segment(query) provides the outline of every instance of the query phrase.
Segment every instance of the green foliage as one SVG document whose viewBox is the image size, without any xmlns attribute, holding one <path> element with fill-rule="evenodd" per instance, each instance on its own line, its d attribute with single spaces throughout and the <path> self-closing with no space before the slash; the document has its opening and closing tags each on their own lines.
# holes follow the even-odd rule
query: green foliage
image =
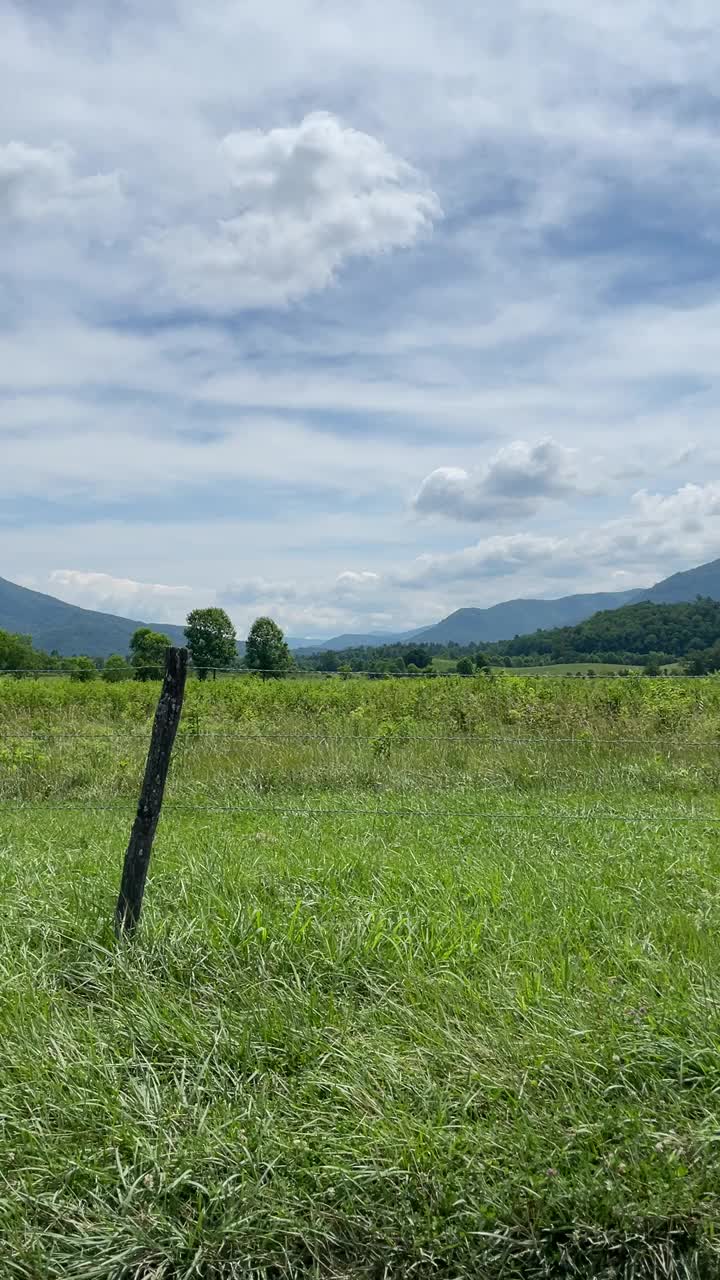
<svg viewBox="0 0 720 1280">
<path fill-rule="evenodd" d="M 17 635 L 0 629 L 0 670 L 13 670 L 28 671 L 42 669 L 47 662 L 48 667 L 52 665 L 50 660 L 46 655 L 34 650 L 29 636 Z"/>
<path fill-rule="evenodd" d="M 472 658 L 479 669 L 565 665 L 582 662 L 586 672 L 599 664 L 644 666 L 650 661 L 659 668 L 687 658 L 694 674 L 701 674 L 720 669 L 720 603 L 709 599 L 699 599 L 690 604 L 655 604 L 647 601 L 596 614 L 579 625 L 538 632 L 491 644 L 461 646 L 456 644 L 417 644 L 410 650 L 399 644 L 347 650 L 342 657 L 357 670 L 392 670 L 394 662 L 400 655 L 414 671 L 427 671 L 433 661 L 439 666 L 438 659 Z M 316 657 L 301 659 L 302 665 L 311 669 L 319 667 Z"/>
<path fill-rule="evenodd" d="M 427 668 L 430 665 L 432 656 L 431 652 L 425 647 L 419 645 L 405 650 L 402 654 L 403 660 L 407 668 L 413 667 L 419 670 Z"/>
<path fill-rule="evenodd" d="M 76 682 L 85 683 L 95 680 L 98 675 L 97 667 L 90 657 L 81 656 L 70 660 L 67 667 L 71 679 Z"/>
<path fill-rule="evenodd" d="M 274 621 L 267 617 L 260 617 L 252 624 L 246 643 L 244 664 L 250 669 L 262 672 L 265 678 L 281 675 L 291 667 L 293 661 L 282 631 Z"/>
<path fill-rule="evenodd" d="M 684 657 L 688 652 L 716 642 L 720 636 L 720 603 L 709 599 L 700 599 L 690 604 L 659 605 L 646 602 L 600 613 L 574 627 L 564 628 L 522 636 L 496 646 L 497 651 L 510 655 L 549 655 L 552 660 L 573 661 L 592 656 L 609 661 L 631 661 L 629 654 L 647 659 L 652 656 L 659 666 L 662 660 Z"/>
<path fill-rule="evenodd" d="M 467 656 L 458 660 L 456 668 L 458 674 L 467 676 L 474 674 L 475 666 L 471 657 Z"/>
<path fill-rule="evenodd" d="M 192 610 L 188 615 L 185 627 L 185 635 L 193 664 L 201 680 L 205 679 L 210 668 L 227 668 L 235 665 L 237 661 L 237 638 L 234 626 L 227 613 L 222 608 L 212 607 Z"/>
<path fill-rule="evenodd" d="M 706 649 L 694 649 L 685 657 L 684 668 L 689 675 L 699 676 L 720 671 L 720 639 Z"/>
<path fill-rule="evenodd" d="M 149 628 L 139 628 L 134 633 L 130 642 L 131 662 L 134 672 L 135 679 L 144 682 L 161 679 L 163 675 L 166 651 L 171 642 L 165 634 L 154 632 Z"/>
<path fill-rule="evenodd" d="M 108 683 L 117 683 L 127 679 L 132 676 L 133 672 L 132 667 L 122 655 L 114 654 L 108 657 L 103 666 L 102 671 L 102 679 Z"/>
<path fill-rule="evenodd" d="M 134 811 L 158 689 L 143 684 L 0 679 L 3 919 L 0 934 L 0 1251 L 12 1280 L 70 1277 L 235 1280 L 244 1276 L 544 1280 L 557 1275 L 648 1280 L 703 1280 L 720 1274 L 717 1107 L 720 1085 L 720 847 L 717 841 L 720 680 L 549 681 L 503 672 L 494 679 L 191 681 L 153 860 L 141 931 L 132 948 L 116 947 L 110 926 L 119 866 Z"/>
</svg>

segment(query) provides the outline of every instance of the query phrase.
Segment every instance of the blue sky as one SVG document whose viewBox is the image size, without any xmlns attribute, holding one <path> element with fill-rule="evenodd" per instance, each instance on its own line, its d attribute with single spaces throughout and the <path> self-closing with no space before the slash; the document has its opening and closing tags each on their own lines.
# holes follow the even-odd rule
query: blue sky
<svg viewBox="0 0 720 1280">
<path fill-rule="evenodd" d="M 157 4 L 0 2 L 0 574 L 81 604 L 160 621 L 179 621 L 193 604 L 222 602 L 243 632 L 256 614 L 270 612 L 295 637 L 421 626 L 461 606 L 645 584 L 720 554 L 718 403 L 720 147 L 720 53 L 714 4 L 635 0 L 580 6 L 569 0 L 510 0 L 504 4 L 419 0 L 211 0 Z"/>
</svg>

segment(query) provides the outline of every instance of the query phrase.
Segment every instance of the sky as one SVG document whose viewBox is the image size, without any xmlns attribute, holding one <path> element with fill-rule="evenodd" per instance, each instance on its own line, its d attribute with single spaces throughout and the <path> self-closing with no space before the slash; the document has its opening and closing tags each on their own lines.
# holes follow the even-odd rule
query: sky
<svg viewBox="0 0 720 1280">
<path fill-rule="evenodd" d="M 720 47 L 715 0 L 504 0 L 153 0 L 0 1 L 0 575 L 77 604 L 152 621 L 182 621 L 189 608 L 220 603 L 243 634 L 257 614 L 271 614 L 293 638 L 403 630 L 433 622 L 460 606 L 642 586 L 720 555 L 720 95 Z"/>
</svg>

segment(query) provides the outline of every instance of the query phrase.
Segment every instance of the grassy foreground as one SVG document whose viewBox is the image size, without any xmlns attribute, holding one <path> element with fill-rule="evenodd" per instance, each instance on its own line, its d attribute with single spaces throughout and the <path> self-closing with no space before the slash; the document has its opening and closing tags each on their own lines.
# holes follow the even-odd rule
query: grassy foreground
<svg viewBox="0 0 720 1280">
<path fill-rule="evenodd" d="M 115 947 L 109 927 L 156 689 L 0 681 L 0 1275 L 31 1280 L 174 1280 L 309 1276 L 354 1280 L 386 1277 L 717 1276 L 719 1272 L 720 913 L 719 688 L 717 682 L 547 682 L 504 677 L 413 686 L 411 682 L 193 685 L 155 853 L 140 936 L 132 947 Z"/>
</svg>

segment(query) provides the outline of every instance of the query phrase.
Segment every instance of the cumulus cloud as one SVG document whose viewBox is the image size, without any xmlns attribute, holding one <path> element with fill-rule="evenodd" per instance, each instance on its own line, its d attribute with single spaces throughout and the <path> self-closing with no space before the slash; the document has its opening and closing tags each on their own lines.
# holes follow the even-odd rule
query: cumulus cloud
<svg viewBox="0 0 720 1280">
<path fill-rule="evenodd" d="M 535 513 L 543 501 L 577 495 L 582 489 L 576 469 L 574 452 L 563 447 L 548 438 L 533 446 L 523 441 L 514 442 L 500 449 L 484 468 L 471 474 L 461 469 L 444 467 L 434 470 L 423 482 L 413 502 L 415 510 L 422 514 L 439 514 L 459 521 L 480 522 L 491 519 L 509 519 L 529 516 Z"/>
<path fill-rule="evenodd" d="M 393 154 L 380 139 L 344 125 L 329 112 L 313 112 L 297 125 L 265 131 L 257 129 L 228 134 L 219 146 L 227 178 L 226 198 L 233 212 L 211 224 L 196 222 L 172 227 L 145 241 L 145 250 L 163 266 L 169 289 L 190 303 L 225 307 L 282 306 L 328 286 L 346 261 L 411 246 L 442 215 L 437 195 L 411 166 Z"/>
<path fill-rule="evenodd" d="M 124 199 L 120 175 L 115 172 L 82 176 L 78 173 L 75 154 L 69 146 L 58 144 L 45 148 L 31 146 L 19 141 L 12 141 L 0 147 L 0 218 L 13 221 L 37 222 L 48 219 L 68 221 L 75 225 L 86 223 L 88 219 L 103 219 L 119 207 Z"/>
<path fill-rule="evenodd" d="M 380 574 L 370 571 L 345 571 L 338 575 L 335 584 L 335 591 L 342 596 L 350 596 L 365 595 L 378 587 L 382 580 Z"/>
<path fill-rule="evenodd" d="M 246 579 L 234 581 L 226 585 L 219 594 L 221 603 L 229 605 L 266 604 L 271 602 L 284 604 L 299 599 L 300 593 L 297 583 L 285 581 L 274 581 L 259 576 Z"/>
<path fill-rule="evenodd" d="M 519 533 L 506 536 L 496 535 L 482 540 L 472 546 L 448 553 L 426 554 L 418 557 L 407 570 L 396 574 L 394 580 L 398 587 L 415 587 L 423 585 L 438 585 L 450 582 L 472 582 L 479 579 L 510 576 L 535 564 L 553 563 L 557 569 L 556 557 L 564 548 L 564 540 Z"/>
<path fill-rule="evenodd" d="M 720 485 L 687 484 L 671 494 L 653 494 L 643 490 L 633 495 L 628 514 L 592 529 L 581 530 L 572 536 L 537 536 L 525 533 L 491 536 L 458 551 L 418 556 L 409 568 L 395 575 L 394 580 L 399 587 L 435 586 L 468 583 L 502 577 L 511 577 L 537 569 L 542 581 L 574 577 L 580 591 L 586 588 L 588 579 L 599 570 L 608 571 L 633 566 L 636 585 L 644 586 L 672 571 L 667 565 L 698 562 L 720 554 Z"/>
<path fill-rule="evenodd" d="M 144 616 L 152 620 L 181 621 L 198 594 L 190 586 L 140 582 L 129 578 L 116 577 L 106 573 L 69 569 L 56 569 L 49 574 L 46 589 L 59 598 L 82 607 L 133 617 Z"/>
</svg>

